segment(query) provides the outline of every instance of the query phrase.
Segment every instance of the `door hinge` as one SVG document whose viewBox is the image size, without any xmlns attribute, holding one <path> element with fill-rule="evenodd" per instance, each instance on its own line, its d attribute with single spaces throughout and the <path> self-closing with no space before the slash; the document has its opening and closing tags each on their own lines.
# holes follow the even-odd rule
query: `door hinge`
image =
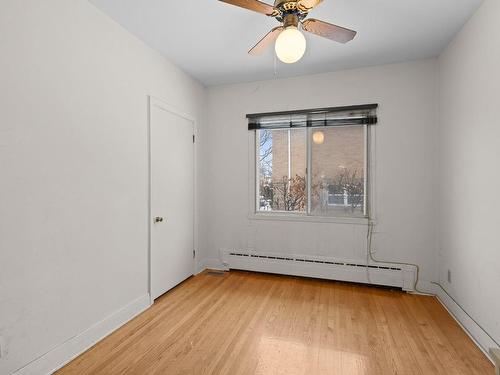
<svg viewBox="0 0 500 375">
<path fill-rule="evenodd" d="M 195 143 L 195 135 L 193 135 L 193 143 Z"/>
<path fill-rule="evenodd" d="M 193 258 L 197 257 L 196 256 L 196 250 L 193 250 Z"/>
</svg>

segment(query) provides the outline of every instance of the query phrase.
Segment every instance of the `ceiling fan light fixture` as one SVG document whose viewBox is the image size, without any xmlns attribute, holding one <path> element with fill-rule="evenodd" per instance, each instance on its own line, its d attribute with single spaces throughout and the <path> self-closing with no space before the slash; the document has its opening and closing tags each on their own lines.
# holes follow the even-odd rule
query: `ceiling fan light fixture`
<svg viewBox="0 0 500 375">
<path fill-rule="evenodd" d="M 282 32 L 281 32 L 276 41 L 275 46 L 275 51 L 277 56 L 283 63 L 290 64 L 294 63 L 298 61 L 302 58 L 305 53 L 306 49 L 306 40 L 304 36 L 298 29 L 296 26 L 289 26 Z"/>
<path fill-rule="evenodd" d="M 300 60 L 306 52 L 306 40 L 301 31 L 323 37 L 336 42 L 345 44 L 353 39 L 357 35 L 356 31 L 350 29 L 316 19 L 308 17 L 310 11 L 323 2 L 323 0 L 274 0 L 274 6 L 267 3 L 261 0 L 219 0 L 219 1 L 230 4 L 268 16 L 276 19 L 281 25 L 272 29 L 253 47 L 249 50 L 249 54 L 255 56 L 260 55 L 265 51 L 267 47 L 275 43 L 275 49 L 277 57 L 283 62 L 287 64 L 292 64 Z"/>
</svg>

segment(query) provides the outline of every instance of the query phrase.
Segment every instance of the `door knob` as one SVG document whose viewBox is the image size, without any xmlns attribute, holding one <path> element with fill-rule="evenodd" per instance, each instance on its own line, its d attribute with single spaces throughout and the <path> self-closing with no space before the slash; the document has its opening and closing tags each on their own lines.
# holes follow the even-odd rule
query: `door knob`
<svg viewBox="0 0 500 375">
<path fill-rule="evenodd" d="M 164 218 L 162 217 L 155 217 L 154 220 L 155 223 L 163 222 Z"/>
</svg>

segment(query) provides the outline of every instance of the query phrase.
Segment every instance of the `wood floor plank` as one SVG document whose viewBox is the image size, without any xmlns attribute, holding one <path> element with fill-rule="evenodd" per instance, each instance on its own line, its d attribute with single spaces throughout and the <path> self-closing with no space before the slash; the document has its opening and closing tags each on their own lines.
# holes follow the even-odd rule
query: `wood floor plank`
<svg viewBox="0 0 500 375">
<path fill-rule="evenodd" d="M 411 295 L 392 290 L 328 281 L 236 271 L 217 276 L 205 272 L 188 280 L 162 297 L 148 310 L 106 338 L 56 373 L 60 375 L 169 374 L 191 375 L 206 374 L 252 374 L 315 375 L 332 374 L 367 375 L 411 374 L 432 375 L 436 374 L 479 375 L 494 374 L 493 366 L 435 298 Z"/>
</svg>

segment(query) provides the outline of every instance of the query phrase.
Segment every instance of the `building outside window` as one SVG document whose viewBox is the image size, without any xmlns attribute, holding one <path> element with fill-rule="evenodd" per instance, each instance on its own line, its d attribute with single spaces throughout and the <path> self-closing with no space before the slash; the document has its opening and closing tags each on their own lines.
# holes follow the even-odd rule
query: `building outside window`
<svg viewBox="0 0 500 375">
<path fill-rule="evenodd" d="M 295 124 L 290 120 L 291 126 L 285 128 L 263 127 L 256 130 L 257 179 L 256 184 L 256 209 L 258 213 L 270 214 L 274 213 L 328 217 L 367 217 L 367 179 L 368 151 L 368 124 L 357 123 L 350 124 L 350 121 L 334 122 L 335 126 L 300 126 L 301 123 L 312 124 L 307 120 L 296 120 Z"/>
</svg>

